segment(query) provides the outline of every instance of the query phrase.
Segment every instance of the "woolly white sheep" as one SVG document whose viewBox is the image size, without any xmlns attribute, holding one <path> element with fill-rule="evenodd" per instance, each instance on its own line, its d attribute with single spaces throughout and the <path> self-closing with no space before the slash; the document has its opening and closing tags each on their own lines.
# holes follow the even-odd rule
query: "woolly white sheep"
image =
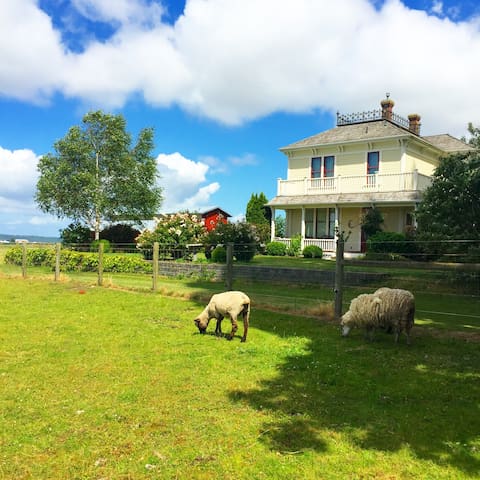
<svg viewBox="0 0 480 480">
<path fill-rule="evenodd" d="M 393 331 L 395 335 L 395 342 L 397 342 L 401 332 L 404 330 L 407 338 L 407 343 L 410 344 L 410 331 L 414 324 L 415 304 L 415 300 L 413 294 L 407 290 L 397 289 L 391 289 L 384 287 L 371 294 L 362 294 L 352 300 L 349 310 L 342 317 L 341 323 L 342 329 L 342 335 L 347 337 L 352 327 L 365 327 L 367 336 L 371 339 L 376 328 L 382 328 Z"/>
<path fill-rule="evenodd" d="M 233 338 L 238 328 L 237 317 L 242 314 L 244 328 L 243 333 L 242 342 L 246 341 L 249 324 L 250 304 L 250 299 L 246 294 L 240 291 L 229 291 L 217 294 L 214 294 L 205 308 L 194 321 L 201 334 L 204 334 L 211 319 L 215 318 L 217 321 L 215 332 L 216 336 L 221 334 L 221 322 L 225 316 L 231 318 L 232 329 L 228 337 L 229 341 Z"/>
</svg>

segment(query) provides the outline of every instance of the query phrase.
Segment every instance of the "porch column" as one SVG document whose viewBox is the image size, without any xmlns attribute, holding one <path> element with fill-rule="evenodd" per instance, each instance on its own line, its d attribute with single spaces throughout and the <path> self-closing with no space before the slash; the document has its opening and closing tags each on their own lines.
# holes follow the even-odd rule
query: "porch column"
<svg viewBox="0 0 480 480">
<path fill-rule="evenodd" d="M 270 207 L 271 211 L 271 223 L 270 228 L 271 226 L 271 236 L 270 240 L 273 241 L 275 237 L 275 215 L 276 215 L 274 207 Z"/>
<path fill-rule="evenodd" d="M 336 247 L 338 243 L 339 234 L 341 233 L 340 230 L 340 225 L 339 218 L 340 210 L 338 206 L 339 205 L 335 205 L 335 240 L 336 238 L 335 247 L 335 254 L 336 252 Z"/>
<path fill-rule="evenodd" d="M 303 251 L 304 246 L 305 230 L 305 207 L 302 206 L 302 210 L 301 227 L 301 250 Z"/>
</svg>

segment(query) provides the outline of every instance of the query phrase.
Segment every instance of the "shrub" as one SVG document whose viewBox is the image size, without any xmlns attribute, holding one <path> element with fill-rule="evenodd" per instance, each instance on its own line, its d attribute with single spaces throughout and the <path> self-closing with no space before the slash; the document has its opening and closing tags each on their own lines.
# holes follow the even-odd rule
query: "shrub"
<svg viewBox="0 0 480 480">
<path fill-rule="evenodd" d="M 99 245 L 102 244 L 103 246 L 103 253 L 107 253 L 111 251 L 111 245 L 109 241 L 105 239 L 100 239 L 102 240 L 96 240 L 91 243 L 90 247 L 90 251 L 93 252 L 98 252 L 99 250 Z"/>
<path fill-rule="evenodd" d="M 304 248 L 302 253 L 305 258 L 322 258 L 323 254 L 323 250 L 319 247 L 315 245 L 311 245 Z"/>
<path fill-rule="evenodd" d="M 130 255 L 115 255 L 109 254 L 104 257 L 104 272 L 132 273 L 152 273 L 152 265 L 141 257 Z M 60 269 L 63 271 L 96 271 L 98 268 L 98 253 L 92 253 L 80 252 L 63 249 L 60 253 Z M 55 269 L 55 251 L 52 249 L 27 249 L 27 266 L 44 266 Z M 22 247 L 14 247 L 5 252 L 5 262 L 11 264 L 18 265 L 22 264 Z"/>
<path fill-rule="evenodd" d="M 266 253 L 267 255 L 276 256 L 284 256 L 286 255 L 287 247 L 285 243 L 273 241 L 273 242 L 268 243 L 266 246 Z"/>
<path fill-rule="evenodd" d="M 301 235 L 299 234 L 295 234 L 291 239 L 289 247 L 287 249 L 287 254 L 290 256 L 299 256 L 301 248 Z"/>
<path fill-rule="evenodd" d="M 225 245 L 228 243 L 234 243 L 234 256 L 239 261 L 250 261 L 258 251 L 259 247 L 259 237 L 255 226 L 246 222 L 239 222 L 235 223 L 219 223 L 214 230 L 209 232 L 203 237 L 202 242 L 205 246 L 205 251 L 208 259 L 208 251 L 215 245 Z"/>
<path fill-rule="evenodd" d="M 214 248 L 211 254 L 211 260 L 216 263 L 225 263 L 226 261 L 227 256 L 226 249 L 224 246 L 218 245 L 218 246 Z"/>
<path fill-rule="evenodd" d="M 127 224 L 116 224 L 110 226 L 106 228 L 100 232 L 100 238 L 107 240 L 115 244 L 133 244 L 141 232 Z"/>
<path fill-rule="evenodd" d="M 48 266 L 54 261 L 55 253 L 53 249 L 41 248 L 28 248 L 26 251 L 26 262 L 28 266 L 42 266 L 46 265 Z M 22 263 L 23 255 L 23 251 L 22 247 L 15 246 L 17 247 L 10 248 L 5 254 L 4 260 L 6 264 L 21 265 Z"/>
<path fill-rule="evenodd" d="M 367 257 L 371 254 L 387 254 L 399 256 L 406 256 L 416 254 L 416 247 L 414 242 L 407 240 L 406 236 L 400 233 L 394 232 L 379 232 L 367 239 Z"/>
</svg>

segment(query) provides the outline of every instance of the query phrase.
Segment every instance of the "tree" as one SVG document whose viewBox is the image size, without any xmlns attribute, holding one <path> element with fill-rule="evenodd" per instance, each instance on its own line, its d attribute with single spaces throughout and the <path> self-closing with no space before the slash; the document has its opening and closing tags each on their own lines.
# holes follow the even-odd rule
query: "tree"
<svg viewBox="0 0 480 480">
<path fill-rule="evenodd" d="M 132 148 L 130 134 L 126 132 L 126 123 L 122 115 L 105 114 L 101 111 L 88 112 L 83 118 L 82 125 L 71 127 L 66 135 L 54 144 L 55 153 L 49 153 L 41 158 L 38 165 L 40 175 L 37 185 L 36 200 L 41 210 L 63 218 L 67 217 L 91 227 L 95 234 L 95 239 L 98 240 L 102 223 L 110 221 L 127 220 L 140 221 L 152 218 L 160 206 L 162 199 L 161 190 L 156 184 L 158 177 L 155 160 L 151 154 L 154 147 L 153 140 L 153 129 L 147 128 L 140 131 L 136 145 Z"/>
<path fill-rule="evenodd" d="M 367 238 L 383 230 L 381 226 L 384 221 L 383 215 L 379 209 L 374 206 L 366 211 L 362 218 L 361 227 Z"/>
<path fill-rule="evenodd" d="M 257 232 L 260 237 L 261 242 L 265 243 L 269 241 L 270 239 L 271 218 L 272 216 L 270 208 L 266 205 L 268 201 L 264 193 L 262 192 L 259 194 L 252 194 L 246 209 L 246 221 L 256 227 Z"/>
<path fill-rule="evenodd" d="M 465 137 L 462 137 L 462 140 L 475 148 L 480 149 L 480 129 L 473 126 L 472 122 L 468 123 L 467 129 L 471 136 L 468 141 Z"/>
<path fill-rule="evenodd" d="M 480 153 L 452 155 L 442 159 L 439 165 L 434 172 L 432 184 L 424 193 L 423 199 L 416 212 L 417 226 L 417 238 L 424 240 L 429 239 L 435 239 L 480 240 L 480 204 L 478 200 L 480 196 Z"/>
<path fill-rule="evenodd" d="M 63 243 L 68 244 L 87 244 L 91 242 L 91 233 L 90 229 L 78 223 L 71 223 L 64 229 L 60 230 L 60 237 Z"/>
</svg>

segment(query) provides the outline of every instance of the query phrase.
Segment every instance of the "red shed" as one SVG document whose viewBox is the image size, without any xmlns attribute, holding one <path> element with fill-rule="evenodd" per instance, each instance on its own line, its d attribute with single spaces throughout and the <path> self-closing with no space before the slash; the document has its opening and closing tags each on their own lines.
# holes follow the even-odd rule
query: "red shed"
<svg viewBox="0 0 480 480">
<path fill-rule="evenodd" d="M 231 217 L 231 215 L 223 210 L 217 207 L 217 208 L 212 209 L 202 213 L 202 218 L 207 231 L 213 230 L 219 222 L 226 223 L 228 222 L 228 217 Z"/>
</svg>

